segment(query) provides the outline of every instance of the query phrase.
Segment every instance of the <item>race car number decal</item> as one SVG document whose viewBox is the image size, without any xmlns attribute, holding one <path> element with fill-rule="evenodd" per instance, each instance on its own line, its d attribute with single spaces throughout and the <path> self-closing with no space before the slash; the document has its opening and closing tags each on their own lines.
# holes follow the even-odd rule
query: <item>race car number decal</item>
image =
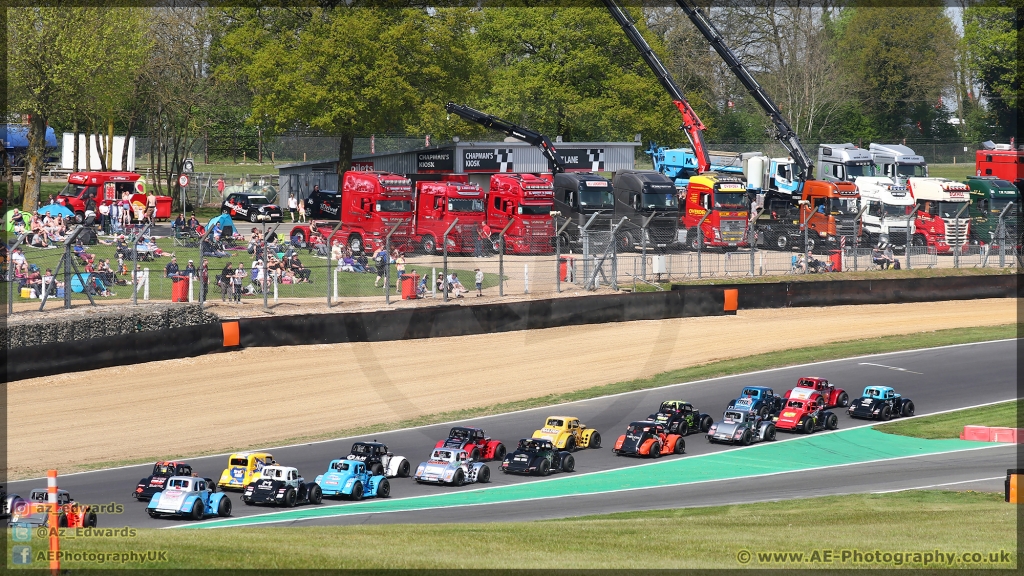
<svg viewBox="0 0 1024 576">
<path fill-rule="evenodd" d="M 788 417 L 794 417 L 796 414 L 793 412 L 785 412 L 783 415 L 783 416 Z"/>
</svg>

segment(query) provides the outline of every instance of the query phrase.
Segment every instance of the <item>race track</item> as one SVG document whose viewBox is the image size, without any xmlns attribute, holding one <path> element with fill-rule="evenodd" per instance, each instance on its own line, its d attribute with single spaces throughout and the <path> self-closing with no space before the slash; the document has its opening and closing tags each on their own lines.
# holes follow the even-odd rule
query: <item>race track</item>
<svg viewBox="0 0 1024 576">
<path fill-rule="evenodd" d="M 1000 341 L 848 359 L 689 383 L 460 422 L 478 426 L 510 447 L 539 427 L 546 415 L 575 415 L 602 434 L 605 446 L 598 450 L 582 450 L 576 453 L 576 475 L 639 465 L 645 461 L 616 457 L 609 448 L 630 421 L 645 418 L 665 399 L 687 400 L 716 419 L 744 385 L 769 385 L 779 393 L 791 387 L 799 376 L 824 376 L 856 398 L 865 385 L 890 385 L 915 401 L 918 415 L 1016 398 L 1016 341 Z M 972 482 L 997 476 L 1015 464 L 1013 447 L 995 446 L 950 454 L 937 454 L 749 479 L 737 479 L 617 493 L 614 497 L 596 495 L 495 505 L 370 515 L 360 514 L 272 525 L 277 526 L 377 522 L 427 522 L 527 520 L 638 509 L 709 505 L 821 495 L 905 489 L 959 481 Z M 77 501 L 92 504 L 122 503 L 124 515 L 100 517 L 100 526 L 162 527 L 192 524 L 180 521 L 148 518 L 144 505 L 129 496 L 139 478 L 149 474 L 151 464 L 61 476 L 60 487 L 68 490 Z M 269 450 L 282 465 L 296 466 L 308 481 L 324 471 L 329 460 L 346 455 L 353 439 L 349 438 Z M 437 440 L 446 436 L 450 423 L 375 435 L 396 453 L 407 456 L 415 468 Z M 392 500 L 478 489 L 480 484 L 456 488 L 419 485 L 409 478 L 392 480 Z M 662 461 L 731 450 L 728 446 L 710 445 L 701 434 L 686 437 L 686 455 L 664 457 Z M 226 462 L 226 455 L 190 459 L 195 470 L 202 476 L 218 478 Z M 534 478 L 502 475 L 493 462 L 491 487 L 537 481 Z M 234 517 L 265 514 L 277 509 L 244 506 L 233 493 Z M 10 482 L 7 493 L 26 495 L 31 488 L 45 486 L 44 479 Z M 848 419 L 844 411 L 837 410 L 840 431 L 867 423 Z M 792 437 L 780 432 L 780 439 Z"/>
</svg>

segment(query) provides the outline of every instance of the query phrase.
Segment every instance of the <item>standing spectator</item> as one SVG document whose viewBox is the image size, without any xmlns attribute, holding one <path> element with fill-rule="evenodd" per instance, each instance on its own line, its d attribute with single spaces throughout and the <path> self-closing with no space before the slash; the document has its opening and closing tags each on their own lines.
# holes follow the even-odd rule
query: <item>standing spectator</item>
<svg viewBox="0 0 1024 576">
<path fill-rule="evenodd" d="M 475 268 L 475 286 L 478 292 L 478 297 L 482 296 L 482 285 L 484 278 L 484 274 L 479 268 Z"/>
<path fill-rule="evenodd" d="M 477 232 L 474 244 L 474 257 L 479 258 L 483 256 L 483 235 L 482 226 L 477 226 Z"/>
<path fill-rule="evenodd" d="M 176 257 L 172 257 L 170 261 L 165 268 L 165 277 L 169 278 L 175 276 L 179 274 L 179 267 L 176 260 Z"/>
<path fill-rule="evenodd" d="M 93 197 L 89 197 L 85 204 L 85 209 L 83 223 L 87 225 L 94 225 L 97 215 L 97 206 Z"/>
<path fill-rule="evenodd" d="M 242 289 L 243 283 L 247 275 L 243 263 L 239 263 L 239 267 L 235 270 L 231 280 L 233 291 L 233 298 L 234 302 L 239 303 L 241 302 Z"/>
<path fill-rule="evenodd" d="M 295 219 L 297 211 L 297 203 L 295 195 L 291 194 L 288 199 L 288 207 L 291 219 L 291 222 L 295 223 Z"/>
<path fill-rule="evenodd" d="M 234 270 L 231 262 L 227 262 L 225 266 L 222 270 L 222 272 L 218 279 L 218 286 L 220 287 L 222 294 L 222 302 L 225 301 L 226 297 L 232 286 L 232 279 L 234 275 Z"/>
<path fill-rule="evenodd" d="M 151 225 L 155 223 L 155 216 L 157 200 L 156 201 L 156 196 L 151 189 L 146 198 L 146 209 L 145 216 L 148 221 Z"/>
<path fill-rule="evenodd" d="M 387 283 L 386 275 L 389 263 L 389 257 L 387 251 L 383 248 L 379 248 L 374 252 L 373 257 L 375 264 L 377 277 L 376 277 L 374 286 L 377 287 L 379 282 L 383 281 Z"/>
<path fill-rule="evenodd" d="M 104 234 L 110 234 L 110 223 L 109 215 L 110 207 L 107 203 L 102 203 L 99 207 L 100 220 L 101 228 Z"/>
<path fill-rule="evenodd" d="M 181 274 L 188 277 L 193 278 L 197 276 L 197 270 L 193 260 L 189 260 L 187 266 Z"/>
<path fill-rule="evenodd" d="M 200 295 L 199 297 L 201 302 L 205 302 L 208 293 L 209 277 L 209 262 L 207 258 L 204 258 L 199 271 L 200 291 Z"/>
<path fill-rule="evenodd" d="M 490 248 L 491 246 L 491 229 L 485 221 L 480 228 L 479 234 L 483 247 L 482 245 L 481 255 L 489 255 L 491 252 Z"/>
<path fill-rule="evenodd" d="M 400 294 L 400 286 L 401 278 L 405 275 L 406 265 L 406 261 L 403 254 L 396 249 L 394 253 L 394 259 L 396 267 L 396 275 L 398 279 L 396 283 L 396 294 Z"/>
<path fill-rule="evenodd" d="M 306 209 L 304 201 L 298 201 L 298 207 L 299 221 L 302 223 L 306 222 Z"/>
<path fill-rule="evenodd" d="M 115 197 L 108 207 L 109 230 L 111 234 L 117 234 L 120 228 L 120 222 L 119 201 Z"/>
<path fill-rule="evenodd" d="M 51 193 L 49 196 L 49 200 L 48 204 L 52 205 L 56 203 L 54 196 Z"/>
<path fill-rule="evenodd" d="M 222 176 L 221 178 L 219 178 L 216 185 L 217 187 L 218 192 L 223 199 L 223 195 L 225 188 L 225 182 Z"/>
</svg>

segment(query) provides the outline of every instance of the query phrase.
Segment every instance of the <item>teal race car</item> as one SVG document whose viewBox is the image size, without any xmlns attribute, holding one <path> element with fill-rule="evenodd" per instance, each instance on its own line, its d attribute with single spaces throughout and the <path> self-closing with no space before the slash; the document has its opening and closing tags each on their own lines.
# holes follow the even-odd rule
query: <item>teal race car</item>
<svg viewBox="0 0 1024 576">
<path fill-rule="evenodd" d="M 848 409 L 848 415 L 853 418 L 883 420 L 889 420 L 894 417 L 905 417 L 914 416 L 915 408 L 913 401 L 898 394 L 893 388 L 885 386 L 866 386 L 861 397 L 851 403 Z"/>
</svg>

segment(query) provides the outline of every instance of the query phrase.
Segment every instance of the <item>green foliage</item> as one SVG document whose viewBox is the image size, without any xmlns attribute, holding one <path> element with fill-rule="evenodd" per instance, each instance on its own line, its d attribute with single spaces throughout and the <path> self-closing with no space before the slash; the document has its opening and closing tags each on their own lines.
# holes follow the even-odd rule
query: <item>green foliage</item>
<svg viewBox="0 0 1024 576">
<path fill-rule="evenodd" d="M 997 126 L 994 135 L 1010 136 L 1016 133 L 1017 95 L 1020 89 L 1019 64 L 1017 57 L 1018 39 L 1014 24 L 1015 9 L 992 1 L 986 1 L 967 7 L 963 13 L 963 36 L 960 46 L 967 69 L 972 71 L 983 88 L 983 95 L 987 100 L 987 114 L 982 114 L 975 124 L 985 136 L 992 134 L 987 125 Z"/>
</svg>

